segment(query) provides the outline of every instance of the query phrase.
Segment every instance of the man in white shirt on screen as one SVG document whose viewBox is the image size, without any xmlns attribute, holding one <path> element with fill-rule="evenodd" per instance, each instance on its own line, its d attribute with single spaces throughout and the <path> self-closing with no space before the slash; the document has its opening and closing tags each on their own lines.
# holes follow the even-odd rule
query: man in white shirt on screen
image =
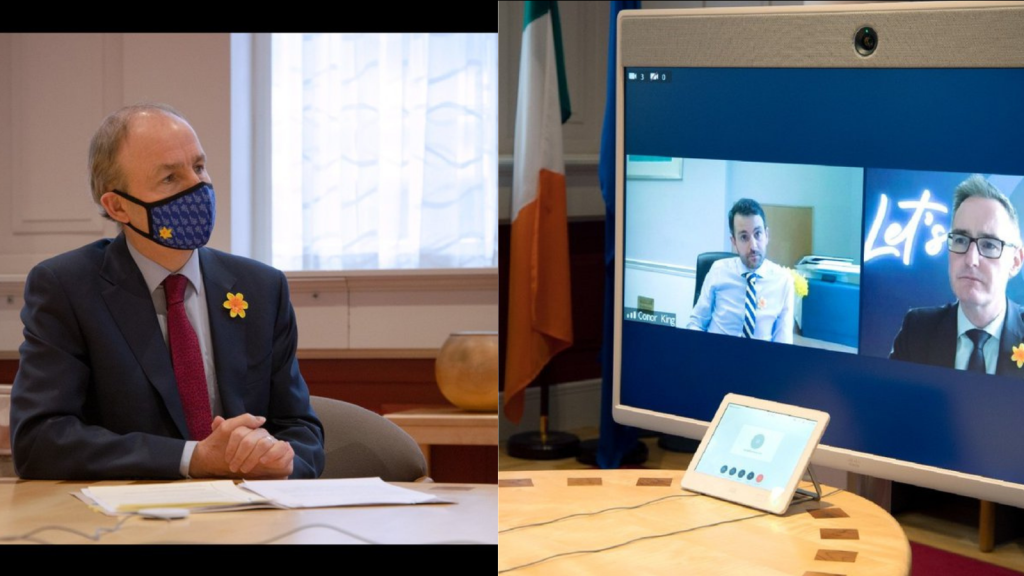
<svg viewBox="0 0 1024 576">
<path fill-rule="evenodd" d="M 791 275 L 784 269 L 766 258 L 769 234 L 763 209 L 755 200 L 745 198 L 737 201 L 729 211 L 730 242 L 739 257 L 719 260 L 713 264 L 706 276 L 697 302 L 692 311 L 687 328 L 702 331 L 777 342 L 793 343 L 793 325 L 794 289 Z"/>
</svg>

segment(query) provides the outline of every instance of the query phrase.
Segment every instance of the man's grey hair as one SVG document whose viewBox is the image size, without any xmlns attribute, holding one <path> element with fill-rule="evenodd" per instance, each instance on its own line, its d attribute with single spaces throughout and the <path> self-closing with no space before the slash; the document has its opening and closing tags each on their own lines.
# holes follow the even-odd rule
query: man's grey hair
<svg viewBox="0 0 1024 576">
<path fill-rule="evenodd" d="M 124 171 L 117 161 L 120 149 L 127 137 L 132 120 L 140 113 L 158 111 L 179 118 L 187 123 L 187 119 L 178 111 L 169 105 L 158 103 L 141 103 L 123 107 L 107 116 L 103 121 L 93 136 L 90 144 L 88 160 L 90 172 L 90 181 L 93 200 L 102 216 L 109 218 L 100 201 L 101 196 L 112 188 L 124 188 Z"/>
<path fill-rule="evenodd" d="M 1013 224 L 1015 233 L 1015 240 L 1019 240 L 1020 236 L 1018 217 L 1015 209 L 1007 196 L 996 187 L 979 174 L 973 174 L 958 185 L 954 192 L 953 211 L 954 215 L 964 201 L 970 198 L 975 197 L 995 200 L 1001 204 L 1009 216 Z"/>
</svg>

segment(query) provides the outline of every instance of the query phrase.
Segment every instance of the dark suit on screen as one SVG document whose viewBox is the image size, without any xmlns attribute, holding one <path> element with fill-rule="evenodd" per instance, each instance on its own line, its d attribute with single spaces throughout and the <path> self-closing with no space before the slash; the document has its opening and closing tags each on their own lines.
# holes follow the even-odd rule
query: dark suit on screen
<svg viewBox="0 0 1024 576">
<path fill-rule="evenodd" d="M 950 368 L 955 368 L 955 360 L 958 334 L 957 325 L 957 303 L 951 303 L 944 306 L 912 309 L 905 316 L 900 331 L 894 341 L 890 358 L 912 362 Z M 1000 338 L 995 374 L 1022 377 L 1024 373 L 1011 359 L 1013 346 L 1021 344 L 1024 340 L 1024 323 L 1021 306 L 1008 299 L 1005 318 Z"/>
<path fill-rule="evenodd" d="M 22 320 L 25 326 L 20 367 L 13 386 L 11 414 L 13 459 L 19 476 L 30 478 L 79 479 L 126 478 L 180 478 L 179 465 L 189 433 L 169 353 L 146 282 L 128 250 L 123 234 L 113 240 L 105 239 L 40 263 L 27 276 Z M 309 405 L 308 391 L 295 357 L 298 332 L 284 274 L 260 263 L 207 248 L 198 249 L 205 289 L 218 386 L 225 419 L 246 413 L 266 417 L 265 429 L 276 438 L 290 443 L 295 453 L 293 477 L 316 478 L 324 468 L 323 429 Z M 242 293 L 249 304 L 245 318 L 231 316 L 223 306 L 227 293 Z"/>
</svg>

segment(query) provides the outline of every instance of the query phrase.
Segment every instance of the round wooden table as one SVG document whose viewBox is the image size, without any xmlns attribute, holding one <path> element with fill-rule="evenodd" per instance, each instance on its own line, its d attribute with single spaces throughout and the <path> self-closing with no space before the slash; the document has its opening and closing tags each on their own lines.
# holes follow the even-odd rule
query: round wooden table
<svg viewBox="0 0 1024 576">
<path fill-rule="evenodd" d="M 499 573 L 522 575 L 611 574 L 618 576 L 669 574 L 803 575 L 808 576 L 869 574 L 888 575 L 909 575 L 911 554 L 908 538 L 893 517 L 873 503 L 851 493 L 822 485 L 823 501 L 793 505 L 783 517 L 681 490 L 682 471 L 660 470 L 561 470 L 499 472 Z"/>
</svg>

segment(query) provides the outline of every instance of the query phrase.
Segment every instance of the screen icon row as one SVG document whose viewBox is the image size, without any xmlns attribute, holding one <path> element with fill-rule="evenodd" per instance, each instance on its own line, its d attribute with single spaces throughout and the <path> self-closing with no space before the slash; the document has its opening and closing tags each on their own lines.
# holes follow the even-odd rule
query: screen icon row
<svg viewBox="0 0 1024 576">
<path fill-rule="evenodd" d="M 629 81 L 650 82 L 671 82 L 671 71 L 631 71 L 627 73 L 627 78 Z"/>
<path fill-rule="evenodd" d="M 752 480 L 758 483 L 762 482 L 764 478 L 763 474 L 757 474 L 753 471 L 749 471 L 745 469 L 738 469 L 735 467 L 729 467 L 728 465 L 724 465 L 720 468 L 720 472 L 724 475 L 734 476 L 740 480 L 745 479 L 749 481 Z"/>
</svg>

